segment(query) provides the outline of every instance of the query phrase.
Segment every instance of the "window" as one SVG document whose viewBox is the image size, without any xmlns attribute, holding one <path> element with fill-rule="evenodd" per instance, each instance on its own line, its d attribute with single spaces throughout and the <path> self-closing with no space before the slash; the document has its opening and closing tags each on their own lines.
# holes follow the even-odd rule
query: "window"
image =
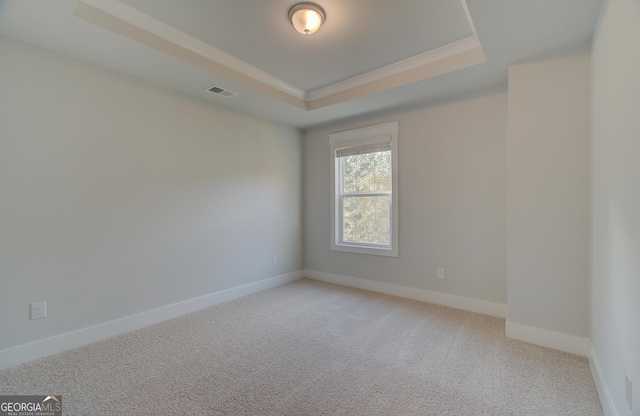
<svg viewBox="0 0 640 416">
<path fill-rule="evenodd" d="M 331 219 L 332 223 L 331 242 L 331 250 L 398 257 L 398 214 L 397 175 L 397 141 L 398 123 L 394 122 L 381 125 L 343 132 L 330 135 L 331 161 L 331 188 L 332 196 Z"/>
</svg>

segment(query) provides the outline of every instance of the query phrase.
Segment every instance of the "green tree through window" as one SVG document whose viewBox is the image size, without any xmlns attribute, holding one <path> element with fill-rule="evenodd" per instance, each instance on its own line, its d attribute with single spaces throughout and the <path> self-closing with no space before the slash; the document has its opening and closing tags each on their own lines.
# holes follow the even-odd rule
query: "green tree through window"
<svg viewBox="0 0 640 416">
<path fill-rule="evenodd" d="M 343 241 L 390 245 L 390 225 L 392 181 L 391 158 L 391 151 L 377 152 L 341 157 L 340 161 L 343 171 L 343 188 L 342 199 L 343 221 Z"/>
</svg>

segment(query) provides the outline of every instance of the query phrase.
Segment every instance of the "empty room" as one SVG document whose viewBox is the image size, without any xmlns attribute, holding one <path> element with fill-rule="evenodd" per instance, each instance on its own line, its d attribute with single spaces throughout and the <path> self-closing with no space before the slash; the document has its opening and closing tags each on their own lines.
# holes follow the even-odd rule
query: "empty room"
<svg viewBox="0 0 640 416">
<path fill-rule="evenodd" d="M 0 0 L 0 415 L 573 415 L 640 416 L 640 0 L 315 0 L 311 3 L 287 0 Z"/>
</svg>

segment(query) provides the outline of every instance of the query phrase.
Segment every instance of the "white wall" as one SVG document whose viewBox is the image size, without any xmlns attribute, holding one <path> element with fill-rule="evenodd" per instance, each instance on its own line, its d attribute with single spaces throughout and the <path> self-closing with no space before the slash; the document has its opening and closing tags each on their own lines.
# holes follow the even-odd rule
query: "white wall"
<svg viewBox="0 0 640 416">
<path fill-rule="evenodd" d="M 605 392 L 603 402 L 614 410 L 611 414 L 640 416 L 640 42 L 640 0 L 611 0 L 606 2 L 594 38 L 592 56 L 592 185 L 591 189 L 592 219 L 592 298 L 591 323 L 592 355 L 599 368 L 601 390 Z M 625 400 L 625 372 L 633 381 L 634 411 L 630 410 Z"/>
<path fill-rule="evenodd" d="M 509 68 L 508 137 L 508 195 L 507 200 L 508 256 L 508 323 L 587 338 L 588 333 L 588 271 L 589 199 L 590 69 L 588 52 L 513 65 Z M 581 353 L 586 354 L 586 339 L 584 349 Z"/>
<path fill-rule="evenodd" d="M 305 268 L 315 271 L 420 289 L 502 304 L 506 304 L 506 170 L 507 92 L 495 92 L 479 96 L 407 111 L 382 117 L 308 131 L 305 136 Z M 330 170 L 329 133 L 399 120 L 399 258 L 394 258 L 330 251 Z M 436 279 L 436 268 L 446 267 L 446 280 Z"/>
<path fill-rule="evenodd" d="M 207 102 L 195 99 L 6 38 L 0 38 L 0 269 L 0 350 L 301 269 L 302 265 L 302 132 L 221 109 Z M 29 303 L 47 300 L 48 318 L 29 322 Z M 271 255 L 279 255 L 279 265 L 271 266 Z"/>
</svg>

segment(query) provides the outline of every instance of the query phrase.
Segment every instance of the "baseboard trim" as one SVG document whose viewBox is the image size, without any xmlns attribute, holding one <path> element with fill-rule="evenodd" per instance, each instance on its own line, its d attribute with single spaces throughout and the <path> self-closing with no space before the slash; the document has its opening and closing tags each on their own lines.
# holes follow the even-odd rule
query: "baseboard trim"
<svg viewBox="0 0 640 416">
<path fill-rule="evenodd" d="M 588 356 L 588 339 L 586 338 L 534 327 L 521 324 L 515 323 L 507 319 L 505 327 L 506 337 L 554 349 L 586 357 Z"/>
<path fill-rule="evenodd" d="M 320 281 L 392 295 L 460 309 L 487 315 L 503 318 L 507 318 L 507 305 L 474 299 L 409 287 L 357 278 L 326 273 L 313 270 L 305 270 L 304 274 L 307 278 Z"/>
<path fill-rule="evenodd" d="M 291 273 L 262 280 L 169 305 L 93 326 L 62 334 L 49 338 L 10 348 L 0 351 L 0 370 L 97 341 L 113 336 L 121 334 L 153 324 L 245 296 L 282 285 L 303 278 L 303 271 L 297 271 Z"/>
<path fill-rule="evenodd" d="M 595 351 L 589 341 L 589 354 L 588 359 L 591 371 L 596 387 L 596 388 L 605 416 L 617 416 L 619 415 L 613 403 L 614 403 L 604 377 Z"/>
</svg>

